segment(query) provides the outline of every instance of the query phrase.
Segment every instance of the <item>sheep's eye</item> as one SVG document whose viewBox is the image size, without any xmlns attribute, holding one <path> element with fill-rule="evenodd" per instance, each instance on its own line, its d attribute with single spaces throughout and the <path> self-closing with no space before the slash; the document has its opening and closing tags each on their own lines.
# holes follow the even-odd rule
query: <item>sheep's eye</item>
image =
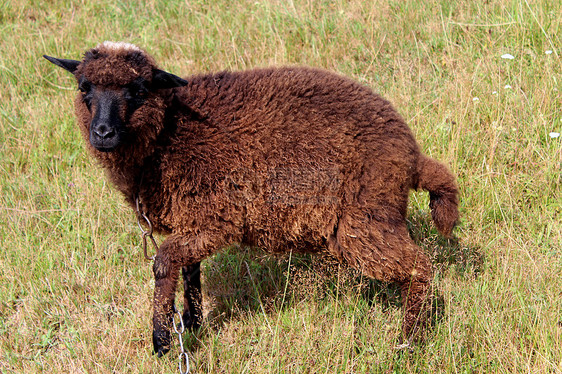
<svg viewBox="0 0 562 374">
<path fill-rule="evenodd" d="M 93 85 L 84 78 L 81 78 L 79 82 L 78 90 L 81 92 L 83 101 L 87 106 L 89 110 L 90 108 L 93 95 Z"/>
<path fill-rule="evenodd" d="M 138 97 L 143 98 L 147 97 L 148 91 L 144 84 L 144 80 L 142 78 L 138 78 L 138 79 L 132 82 L 127 88 L 127 94 L 132 98 Z"/>
<path fill-rule="evenodd" d="M 81 79 L 78 87 L 79 91 L 83 93 L 84 94 L 86 94 L 91 91 L 92 86 L 91 83 L 84 79 Z"/>
<path fill-rule="evenodd" d="M 141 102 L 146 98 L 148 94 L 147 90 L 142 88 L 138 89 L 134 88 L 129 88 L 124 91 L 124 96 L 127 101 L 137 102 Z"/>
<path fill-rule="evenodd" d="M 139 88 L 138 90 L 134 91 L 133 90 L 133 95 L 139 97 L 143 98 L 147 95 L 148 91 L 147 90 L 143 88 Z"/>
<path fill-rule="evenodd" d="M 127 101 L 129 110 L 131 113 L 143 105 L 149 93 L 149 91 L 146 87 L 144 79 L 139 78 L 132 82 L 124 88 L 124 97 Z"/>
</svg>

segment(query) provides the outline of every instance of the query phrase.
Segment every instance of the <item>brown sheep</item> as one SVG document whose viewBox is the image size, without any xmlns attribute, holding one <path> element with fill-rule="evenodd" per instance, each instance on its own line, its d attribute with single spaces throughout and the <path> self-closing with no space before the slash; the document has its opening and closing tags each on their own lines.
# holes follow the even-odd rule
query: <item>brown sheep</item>
<svg viewBox="0 0 562 374">
<path fill-rule="evenodd" d="M 449 237 L 458 217 L 458 190 L 453 176 L 445 166 L 422 154 L 409 128 L 388 101 L 352 80 L 322 70 L 300 67 L 273 68 L 192 76 L 184 79 L 158 69 L 152 57 L 132 44 L 105 42 L 86 53 L 82 61 L 44 57 L 74 74 L 80 90 L 75 101 L 78 124 L 91 152 L 107 171 L 108 176 L 133 208 L 138 197 L 146 215 L 157 231 L 169 235 L 159 248 L 153 266 L 155 279 L 153 333 L 154 350 L 161 356 L 169 350 L 173 308 L 179 270 L 183 268 L 185 294 L 183 320 L 188 327 L 199 327 L 201 316 L 199 262 L 232 242 L 262 247 L 272 252 L 295 250 L 312 252 L 326 250 L 373 278 L 400 284 L 404 306 L 403 337 L 409 340 L 424 325 L 432 273 L 430 260 L 411 239 L 405 224 L 409 190 L 421 188 L 430 192 L 430 205 L 434 222 L 441 233 Z"/>
</svg>

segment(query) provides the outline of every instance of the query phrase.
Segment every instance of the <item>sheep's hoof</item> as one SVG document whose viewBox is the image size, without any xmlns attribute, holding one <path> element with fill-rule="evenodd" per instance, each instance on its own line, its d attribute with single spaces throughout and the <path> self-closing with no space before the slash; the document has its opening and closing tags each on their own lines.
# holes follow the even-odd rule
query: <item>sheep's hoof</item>
<svg viewBox="0 0 562 374">
<path fill-rule="evenodd" d="M 182 317 L 185 328 L 190 330 L 193 331 L 197 330 L 201 325 L 201 322 L 197 315 L 193 314 L 186 310 L 183 314 L 183 317 Z"/>
<path fill-rule="evenodd" d="M 154 351 L 153 353 L 158 355 L 158 357 L 161 357 L 167 353 L 170 349 L 171 340 L 170 336 L 170 332 L 166 330 L 153 330 L 153 347 Z"/>
</svg>

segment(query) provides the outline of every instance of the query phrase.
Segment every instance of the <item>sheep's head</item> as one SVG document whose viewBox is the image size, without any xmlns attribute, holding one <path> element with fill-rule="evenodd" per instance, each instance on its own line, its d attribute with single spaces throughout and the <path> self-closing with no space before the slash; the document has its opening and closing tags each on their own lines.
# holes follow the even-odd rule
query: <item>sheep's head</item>
<svg viewBox="0 0 562 374">
<path fill-rule="evenodd" d="M 157 91 L 187 85 L 186 81 L 174 75 L 158 69 L 153 59 L 142 50 L 131 44 L 124 43 L 104 42 L 86 53 L 82 61 L 70 60 L 44 56 L 49 61 L 73 74 L 77 78 L 79 92 L 76 102 L 76 111 L 84 134 L 95 149 L 102 152 L 111 152 L 121 145 L 128 136 L 134 137 L 142 134 L 136 134 L 135 123 L 140 121 L 146 126 L 146 117 L 151 118 L 151 128 L 145 128 L 141 130 L 143 137 L 154 138 L 160 130 L 158 116 L 155 106 L 161 106 L 161 100 L 155 95 Z M 143 120 L 135 121 L 135 117 L 142 117 Z"/>
</svg>

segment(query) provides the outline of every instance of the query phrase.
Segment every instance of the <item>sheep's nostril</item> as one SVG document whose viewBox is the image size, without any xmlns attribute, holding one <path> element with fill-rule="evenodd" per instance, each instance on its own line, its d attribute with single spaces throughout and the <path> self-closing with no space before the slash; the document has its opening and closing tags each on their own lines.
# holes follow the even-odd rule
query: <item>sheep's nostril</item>
<svg viewBox="0 0 562 374">
<path fill-rule="evenodd" d="M 93 131 L 99 138 L 104 139 L 108 139 L 114 137 L 116 133 L 114 129 L 109 127 L 103 126 L 101 126 L 93 130 Z"/>
</svg>

